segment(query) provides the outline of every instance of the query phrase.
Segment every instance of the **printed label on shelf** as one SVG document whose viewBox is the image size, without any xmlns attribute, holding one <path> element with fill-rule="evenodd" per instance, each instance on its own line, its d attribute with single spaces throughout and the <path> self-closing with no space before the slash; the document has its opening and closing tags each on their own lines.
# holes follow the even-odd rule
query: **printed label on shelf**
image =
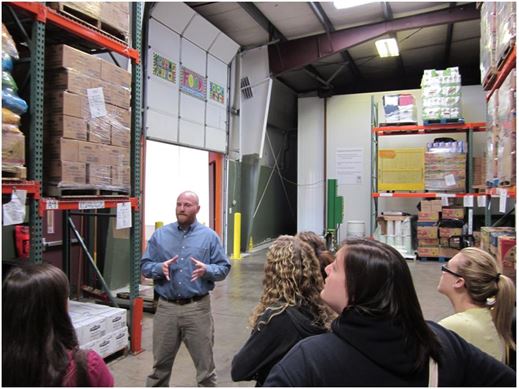
<svg viewBox="0 0 519 389">
<path fill-rule="evenodd" d="M 79 204 L 79 209 L 100 209 L 105 208 L 105 202 L 103 201 L 80 201 Z"/>
<path fill-rule="evenodd" d="M 468 213 L 468 234 L 471 235 L 473 234 L 473 208 L 469 208 Z"/>
<path fill-rule="evenodd" d="M 3 204 L 3 224 L 4 226 L 8 225 L 19 224 L 23 223 L 25 218 L 25 205 L 27 194 L 27 190 L 19 190 L 13 189 L 10 202 Z"/>
<path fill-rule="evenodd" d="M 507 189 L 499 188 L 498 187 L 499 199 L 499 212 L 505 213 L 506 212 L 507 200 Z"/>
<path fill-rule="evenodd" d="M 131 203 L 129 202 L 125 202 L 123 203 L 118 203 L 117 205 L 116 222 L 116 229 L 132 228 L 132 224 Z"/>
<path fill-rule="evenodd" d="M 485 207 L 486 205 L 486 196 L 478 196 L 477 199 L 477 203 L 478 207 Z"/>
<path fill-rule="evenodd" d="M 449 174 L 445 176 L 444 175 L 445 184 L 448 186 L 454 186 L 456 185 L 456 181 L 454 176 L 453 174 Z"/>
<path fill-rule="evenodd" d="M 93 118 L 101 117 L 107 115 L 107 114 L 103 90 L 102 86 L 97 88 L 91 88 L 87 89 L 88 100 L 91 116 Z"/>
<path fill-rule="evenodd" d="M 463 203 L 464 207 L 473 207 L 474 205 L 474 196 L 472 195 L 467 195 L 463 197 Z"/>
<path fill-rule="evenodd" d="M 393 197 L 393 194 L 391 193 L 379 193 L 379 196 L 382 197 Z"/>
<path fill-rule="evenodd" d="M 46 210 L 51 210 L 58 209 L 59 207 L 59 202 L 56 200 L 46 199 L 45 202 L 45 206 Z"/>
<path fill-rule="evenodd" d="M 455 198 L 456 196 L 456 194 L 452 193 L 437 193 L 436 195 L 437 199 L 438 197 L 443 198 Z"/>
</svg>

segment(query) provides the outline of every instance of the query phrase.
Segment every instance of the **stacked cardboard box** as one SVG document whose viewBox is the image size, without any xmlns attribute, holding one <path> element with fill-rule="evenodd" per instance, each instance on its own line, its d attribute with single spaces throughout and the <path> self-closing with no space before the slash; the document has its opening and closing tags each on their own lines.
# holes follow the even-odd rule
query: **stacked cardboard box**
<svg viewBox="0 0 519 389">
<path fill-rule="evenodd" d="M 407 215 L 383 215 L 377 219 L 378 225 L 379 226 L 377 239 L 392 246 L 405 255 L 413 255 L 412 217 Z"/>
<path fill-rule="evenodd" d="M 498 93 L 493 93 L 487 103 L 487 119 L 486 142 L 486 172 L 485 177 L 487 186 L 497 186 L 497 142 L 499 130 L 498 123 Z"/>
<path fill-rule="evenodd" d="M 515 227 L 481 227 L 481 249 L 482 249 L 490 253 L 497 253 L 497 244 L 499 236 L 515 236 Z"/>
<path fill-rule="evenodd" d="M 47 50 L 45 79 L 46 87 L 44 133 L 45 137 L 44 171 L 48 185 L 72 188 L 89 188 L 128 191 L 130 186 L 129 150 L 130 144 L 130 93 L 131 77 L 128 72 L 96 57 L 64 45 L 52 46 Z"/>
<path fill-rule="evenodd" d="M 420 257 L 440 257 L 440 248 L 438 234 L 438 223 L 441 210 L 441 200 L 434 200 L 422 200 L 420 203 L 420 211 L 418 214 L 417 230 L 418 246 L 417 252 Z"/>
<path fill-rule="evenodd" d="M 516 6 L 515 2 L 496 2 L 496 57 L 498 60 L 506 55 L 515 42 L 516 38 Z"/>
<path fill-rule="evenodd" d="M 425 189 L 431 191 L 465 192 L 466 170 L 466 154 L 464 149 L 464 145 L 462 141 L 455 142 L 436 142 L 428 145 L 425 155 Z"/>
<path fill-rule="evenodd" d="M 502 269 L 502 273 L 506 275 L 516 282 L 516 236 L 503 235 L 498 237 L 497 242 L 497 252 L 496 257 Z"/>
<path fill-rule="evenodd" d="M 516 72 L 515 69 L 510 72 L 498 91 L 498 106 L 497 111 L 498 131 L 496 139 L 497 175 L 500 186 L 508 186 L 515 185 L 516 177 Z"/>
<path fill-rule="evenodd" d="M 127 347 L 128 343 L 127 312 L 125 309 L 115 308 L 95 304 L 69 301 L 69 312 L 79 343 L 81 349 L 91 349 L 98 352 L 103 358 Z"/>
<path fill-rule="evenodd" d="M 496 71 L 496 2 L 482 2 L 481 11 L 480 58 L 481 84 L 485 86 L 485 81 L 489 79 Z"/>
</svg>

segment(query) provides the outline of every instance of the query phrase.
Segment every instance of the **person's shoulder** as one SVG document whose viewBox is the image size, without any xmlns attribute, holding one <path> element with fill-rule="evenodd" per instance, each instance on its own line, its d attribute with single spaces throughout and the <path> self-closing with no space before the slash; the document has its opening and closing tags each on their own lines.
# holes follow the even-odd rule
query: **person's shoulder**
<svg viewBox="0 0 519 389">
<path fill-rule="evenodd" d="M 104 360 L 95 350 L 87 350 L 87 365 L 89 378 L 91 382 L 91 386 L 108 387 L 112 387 L 114 383 L 113 377 Z"/>
</svg>

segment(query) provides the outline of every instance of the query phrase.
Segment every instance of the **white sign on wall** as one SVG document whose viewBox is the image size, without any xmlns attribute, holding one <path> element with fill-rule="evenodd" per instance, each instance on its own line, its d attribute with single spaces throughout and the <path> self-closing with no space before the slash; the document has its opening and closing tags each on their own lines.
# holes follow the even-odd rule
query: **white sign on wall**
<svg viewBox="0 0 519 389">
<path fill-rule="evenodd" d="M 363 157 L 364 153 L 362 148 L 336 148 L 336 174 L 339 184 L 351 184 L 360 185 L 363 181 Z"/>
</svg>

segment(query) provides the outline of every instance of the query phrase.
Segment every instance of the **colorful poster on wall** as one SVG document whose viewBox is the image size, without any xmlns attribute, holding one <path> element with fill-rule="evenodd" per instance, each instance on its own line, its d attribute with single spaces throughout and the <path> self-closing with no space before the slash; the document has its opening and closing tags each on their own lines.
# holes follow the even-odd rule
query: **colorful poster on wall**
<svg viewBox="0 0 519 389">
<path fill-rule="evenodd" d="M 185 93 L 197 98 L 205 101 L 206 93 L 206 79 L 199 74 L 187 68 L 182 66 L 180 73 L 180 89 Z"/>
<path fill-rule="evenodd" d="M 176 82 L 177 66 L 175 62 L 173 62 L 157 53 L 158 52 L 153 52 L 153 58 L 152 73 L 153 75 L 165 80 L 171 82 L 175 84 Z"/>
<path fill-rule="evenodd" d="M 225 98 L 225 90 L 223 86 L 217 84 L 210 81 L 210 86 L 209 95 L 210 99 L 218 103 L 223 104 L 224 104 Z"/>
</svg>

